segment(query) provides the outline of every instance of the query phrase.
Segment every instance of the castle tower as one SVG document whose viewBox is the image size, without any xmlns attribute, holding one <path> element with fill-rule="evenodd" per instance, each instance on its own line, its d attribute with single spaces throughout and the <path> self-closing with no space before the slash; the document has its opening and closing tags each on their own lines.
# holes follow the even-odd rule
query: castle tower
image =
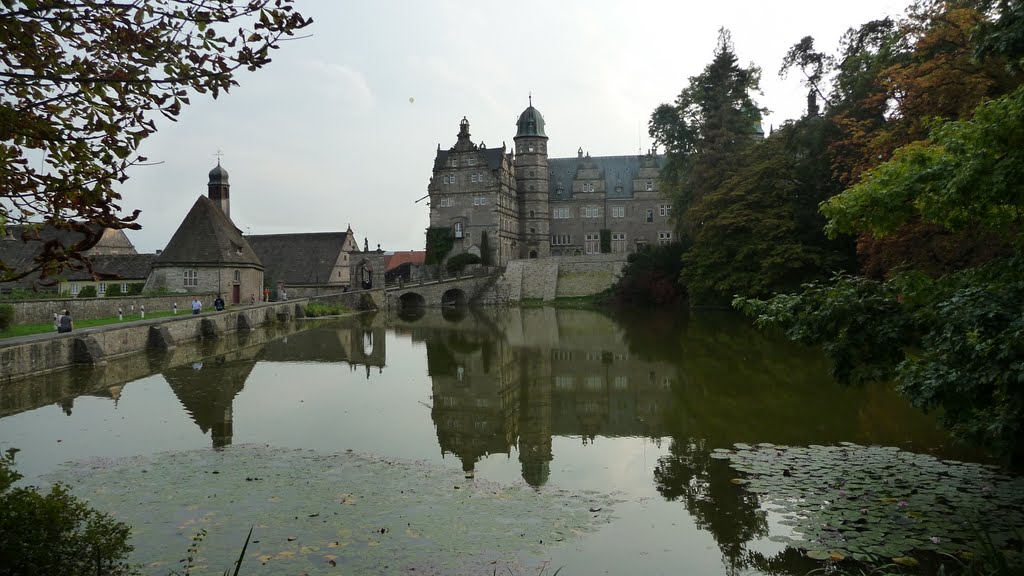
<svg viewBox="0 0 1024 576">
<path fill-rule="evenodd" d="M 219 159 L 217 166 L 209 172 L 208 192 L 208 196 L 230 221 L 229 190 L 230 186 L 228 173 L 221 167 Z"/>
<path fill-rule="evenodd" d="M 550 252 L 549 211 L 548 207 L 549 181 L 548 154 L 546 145 L 548 138 L 544 131 L 544 119 L 538 110 L 533 107 L 531 97 L 529 106 L 521 114 L 517 123 L 517 133 L 515 137 L 515 171 L 519 209 L 519 255 L 523 258 L 548 257 Z"/>
</svg>

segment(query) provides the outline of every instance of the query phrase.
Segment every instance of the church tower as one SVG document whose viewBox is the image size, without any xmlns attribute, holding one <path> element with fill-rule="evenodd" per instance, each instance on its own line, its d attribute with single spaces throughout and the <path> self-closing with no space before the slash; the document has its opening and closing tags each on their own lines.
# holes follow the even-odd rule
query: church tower
<svg viewBox="0 0 1024 576">
<path fill-rule="evenodd" d="M 533 107 L 531 97 L 529 106 L 522 112 L 517 123 L 517 133 L 515 137 L 515 172 L 519 210 L 519 255 L 523 258 L 546 257 L 550 255 L 550 242 L 548 196 L 549 174 L 547 148 L 547 137 L 544 131 L 544 119 L 538 110 Z"/>
<path fill-rule="evenodd" d="M 217 166 L 209 172 L 208 192 L 208 196 L 230 221 L 229 190 L 230 186 L 228 173 L 222 168 L 218 159 Z"/>
</svg>

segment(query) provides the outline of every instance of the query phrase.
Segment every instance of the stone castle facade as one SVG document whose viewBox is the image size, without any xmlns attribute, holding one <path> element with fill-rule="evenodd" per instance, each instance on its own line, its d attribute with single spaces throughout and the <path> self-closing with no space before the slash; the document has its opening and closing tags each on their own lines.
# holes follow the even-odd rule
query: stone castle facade
<svg viewBox="0 0 1024 576">
<path fill-rule="evenodd" d="M 450 228 L 454 238 L 453 255 L 463 252 L 481 253 L 484 243 L 491 252 L 491 263 L 502 266 L 515 259 L 540 258 L 552 256 L 634 252 L 648 245 L 672 241 L 671 204 L 660 189 L 658 176 L 665 157 L 652 152 L 633 156 L 592 157 L 580 147 L 575 158 L 549 158 L 544 118 L 531 104 L 519 116 L 513 149 L 488 147 L 471 141 L 468 119 L 461 120 L 456 143 L 448 150 L 438 148 L 428 189 L 431 228 Z"/>
</svg>

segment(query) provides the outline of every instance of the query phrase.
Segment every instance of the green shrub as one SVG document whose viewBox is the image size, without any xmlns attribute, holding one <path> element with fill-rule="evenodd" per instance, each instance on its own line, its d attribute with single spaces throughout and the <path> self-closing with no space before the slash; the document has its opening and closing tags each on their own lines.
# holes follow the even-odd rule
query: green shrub
<svg viewBox="0 0 1024 576">
<path fill-rule="evenodd" d="M 493 257 L 491 252 L 489 238 L 487 232 L 483 231 L 481 234 L 480 248 L 481 254 L 481 263 L 485 266 L 491 266 Z"/>
<path fill-rule="evenodd" d="M 341 315 L 350 311 L 350 309 L 342 305 L 330 305 L 315 302 L 307 304 L 305 309 L 306 317 L 317 317 Z"/>
<path fill-rule="evenodd" d="M 9 304 L 0 304 L 0 332 L 8 329 L 14 324 L 14 307 Z"/>
<path fill-rule="evenodd" d="M 108 297 L 117 297 L 122 296 L 123 293 L 121 287 L 121 283 L 117 282 L 108 283 L 105 294 Z"/>
<path fill-rule="evenodd" d="M 462 272 L 465 267 L 471 264 L 476 264 L 481 262 L 480 257 L 474 254 L 466 252 L 468 253 L 461 253 L 451 257 L 446 264 L 446 268 L 449 274 L 457 274 Z"/>
<path fill-rule="evenodd" d="M 138 295 L 142 293 L 145 285 L 144 283 L 129 283 L 128 286 L 128 290 L 127 295 Z"/>
<path fill-rule="evenodd" d="M 92 298 L 97 296 L 97 290 L 94 285 L 90 285 L 84 287 L 80 289 L 77 295 L 78 298 Z"/>
<path fill-rule="evenodd" d="M 98 574 L 118 576 L 136 573 L 125 560 L 133 548 L 128 542 L 130 529 L 127 525 L 91 508 L 87 504 L 68 493 L 67 488 L 59 484 L 52 487 L 49 492 L 42 493 L 31 487 L 11 488 L 22 476 L 12 469 L 13 459 L 10 455 L 0 456 L 0 574 L 58 574 L 70 576 L 90 576 Z"/>
</svg>

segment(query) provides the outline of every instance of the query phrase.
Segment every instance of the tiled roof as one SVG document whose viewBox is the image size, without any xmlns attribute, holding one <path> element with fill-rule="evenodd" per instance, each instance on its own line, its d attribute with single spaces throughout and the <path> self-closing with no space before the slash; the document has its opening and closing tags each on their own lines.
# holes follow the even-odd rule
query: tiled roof
<svg viewBox="0 0 1024 576">
<path fill-rule="evenodd" d="M 403 252 L 396 252 L 387 258 L 385 266 L 385 271 L 390 271 L 404 264 L 423 265 L 425 262 L 426 251 L 405 251 Z"/>
<path fill-rule="evenodd" d="M 332 280 L 332 273 L 347 239 L 348 232 L 255 235 L 247 236 L 250 245 L 263 263 L 267 280 L 293 285 L 326 283 Z"/>
<path fill-rule="evenodd" d="M 213 265 L 262 267 L 260 260 L 240 232 L 226 215 L 207 196 L 200 196 L 182 222 L 162 253 L 158 255 L 154 263 L 154 267 L 185 265 Z"/>
</svg>

